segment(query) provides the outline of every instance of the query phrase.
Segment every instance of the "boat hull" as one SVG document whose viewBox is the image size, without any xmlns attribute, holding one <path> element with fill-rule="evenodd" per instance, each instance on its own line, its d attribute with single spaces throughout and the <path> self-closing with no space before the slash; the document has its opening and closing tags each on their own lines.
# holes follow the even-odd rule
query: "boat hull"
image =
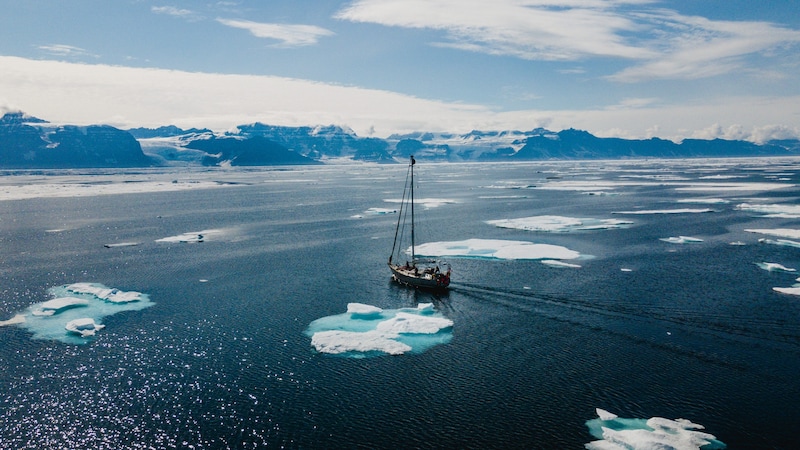
<svg viewBox="0 0 800 450">
<path fill-rule="evenodd" d="M 393 279 L 399 283 L 417 288 L 436 290 L 443 290 L 447 289 L 450 283 L 450 278 L 449 273 L 431 273 L 413 268 L 393 264 L 389 264 L 392 274 Z"/>
</svg>

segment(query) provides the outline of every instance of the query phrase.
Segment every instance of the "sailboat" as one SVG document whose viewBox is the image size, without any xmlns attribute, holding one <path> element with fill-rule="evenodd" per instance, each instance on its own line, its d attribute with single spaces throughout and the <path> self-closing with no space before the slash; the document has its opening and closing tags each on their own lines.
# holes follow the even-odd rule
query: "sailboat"
<svg viewBox="0 0 800 450">
<path fill-rule="evenodd" d="M 393 246 L 388 262 L 394 280 L 409 287 L 437 290 L 446 290 L 450 283 L 451 270 L 448 264 L 442 263 L 446 268 L 446 272 L 440 268 L 438 261 L 430 259 L 419 259 L 416 254 L 415 247 L 414 185 L 414 167 L 416 162 L 412 154 L 409 163 L 405 186 L 397 221 Z M 410 252 L 411 259 L 402 264 L 393 261 L 393 257 L 402 250 L 401 245 L 402 237 L 405 233 L 406 223 L 410 216 Z"/>
</svg>

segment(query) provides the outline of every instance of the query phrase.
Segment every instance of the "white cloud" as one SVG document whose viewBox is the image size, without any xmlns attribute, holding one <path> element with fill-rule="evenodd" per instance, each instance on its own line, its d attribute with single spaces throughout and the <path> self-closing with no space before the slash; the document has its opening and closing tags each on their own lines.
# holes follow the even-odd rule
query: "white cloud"
<svg viewBox="0 0 800 450">
<path fill-rule="evenodd" d="M 97 55 L 92 54 L 83 48 L 61 44 L 52 44 L 48 45 L 42 45 L 37 48 L 51 55 L 62 57 L 81 57 L 85 56 L 98 57 Z"/>
<path fill-rule="evenodd" d="M 541 126 L 556 130 L 574 127 L 599 135 L 634 138 L 651 137 L 655 129 L 660 137 L 676 140 L 701 135 L 737 135 L 757 141 L 800 136 L 796 119 L 800 114 L 800 96 L 768 97 L 744 96 L 723 98 L 686 105 L 672 105 L 646 99 L 628 99 L 616 108 L 598 108 L 590 110 L 523 110 L 498 112 L 481 105 L 426 100 L 388 91 L 350 87 L 282 77 L 185 72 L 173 70 L 134 68 L 96 64 L 81 64 L 0 56 L 0 109 L 19 110 L 57 123 L 86 124 L 106 123 L 123 128 L 142 126 L 154 127 L 171 124 L 183 127 L 207 127 L 218 130 L 226 130 L 238 125 L 259 121 L 270 124 L 291 126 L 333 124 L 352 127 L 359 135 L 386 136 L 390 134 L 417 131 L 442 131 L 466 133 L 472 130 L 526 130 Z M 742 132 L 736 124 L 748 124 Z"/>
<path fill-rule="evenodd" d="M 216 20 L 226 26 L 248 30 L 255 37 L 277 40 L 281 42 L 280 46 L 285 47 L 294 47 L 312 45 L 316 44 L 320 37 L 330 36 L 335 34 L 331 31 L 320 27 L 309 25 L 262 23 L 245 20 L 221 19 Z"/>
<path fill-rule="evenodd" d="M 335 17 L 345 20 L 409 28 L 422 28 L 445 31 L 448 41 L 432 44 L 456 49 L 535 60 L 580 60 L 596 57 L 608 57 L 640 62 L 608 77 L 612 81 L 635 82 L 652 79 L 697 79 L 728 73 L 746 67 L 745 58 L 757 54 L 774 58 L 776 48 L 800 45 L 800 31 L 781 27 L 766 22 L 744 21 L 715 21 L 700 17 L 686 16 L 664 9 L 647 9 L 647 4 L 656 2 L 645 0 L 602 1 L 598 0 L 499 0 L 488 2 L 481 0 L 357 0 L 340 11 Z"/>
<path fill-rule="evenodd" d="M 154 6 L 150 8 L 153 13 L 169 15 L 182 18 L 190 19 L 194 19 L 198 18 L 198 14 L 193 11 L 185 9 L 178 8 L 171 6 Z"/>
</svg>

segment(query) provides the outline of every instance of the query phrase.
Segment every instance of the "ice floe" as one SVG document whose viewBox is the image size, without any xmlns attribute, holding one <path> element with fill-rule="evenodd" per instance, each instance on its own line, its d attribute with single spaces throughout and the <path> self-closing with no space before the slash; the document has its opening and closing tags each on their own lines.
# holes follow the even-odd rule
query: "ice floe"
<svg viewBox="0 0 800 450">
<path fill-rule="evenodd" d="M 565 261 L 553 260 L 542 260 L 541 263 L 552 267 L 565 268 L 580 268 L 581 266 L 576 264 L 564 262 Z"/>
<path fill-rule="evenodd" d="M 800 239 L 800 230 L 797 229 L 780 228 L 776 229 L 745 229 L 746 232 L 761 234 L 792 239 Z"/>
<path fill-rule="evenodd" d="M 619 418 L 617 415 L 597 407 L 596 412 L 599 417 L 586 422 L 589 432 L 598 440 L 585 444 L 585 448 L 589 450 L 652 450 L 656 449 L 689 450 L 714 450 L 726 448 L 726 444 L 716 439 L 714 435 L 701 431 L 705 427 L 685 419 L 677 419 L 673 420 L 659 417 L 653 417 L 649 419 L 637 419 Z"/>
<path fill-rule="evenodd" d="M 714 212 L 714 209 L 704 208 L 682 208 L 680 209 L 673 209 L 651 210 L 644 210 L 622 211 L 612 213 L 614 214 L 637 215 L 664 214 L 677 214 L 700 213 L 705 213 Z"/>
<path fill-rule="evenodd" d="M 53 299 L 31 305 L 25 310 L 16 314 L 13 318 L 0 322 L 0 326 L 19 326 L 31 332 L 35 339 L 51 339 L 69 343 L 84 343 L 99 330 L 104 327 L 101 323 L 103 318 L 123 311 L 140 310 L 154 305 L 148 295 L 134 291 L 124 291 L 99 284 L 82 282 L 48 289 Z"/>
<path fill-rule="evenodd" d="M 501 228 L 519 229 L 529 231 L 555 232 L 559 233 L 562 232 L 624 228 L 634 223 L 630 221 L 612 219 L 578 218 L 550 215 L 544 215 L 542 216 L 536 216 L 512 219 L 503 219 L 486 221 L 487 224 L 494 225 Z"/>
<path fill-rule="evenodd" d="M 359 358 L 367 356 L 390 355 L 398 355 L 406 353 L 420 353 L 433 346 L 449 342 L 452 338 L 453 322 L 437 312 L 430 303 L 421 304 L 414 308 L 404 308 L 393 310 L 385 310 L 372 305 L 349 302 L 346 313 L 317 319 L 308 326 L 305 334 L 311 337 L 311 344 L 320 353 Z"/>
<path fill-rule="evenodd" d="M 37 179 L 27 179 L 28 182 L 2 186 L 0 190 L 0 201 L 38 198 L 73 197 L 84 197 L 106 195 L 141 193 L 165 192 L 217 188 L 235 185 L 209 181 L 185 181 L 173 180 L 155 181 L 147 180 L 146 176 L 126 175 L 124 181 L 118 176 L 108 175 L 110 176 L 98 176 L 96 182 L 77 182 L 70 177 L 48 176 L 47 180 L 57 180 L 61 178 L 64 182 L 41 182 Z"/>
<path fill-rule="evenodd" d="M 222 234 L 224 231 L 217 229 L 209 229 L 207 230 L 193 232 L 189 232 L 178 235 L 157 239 L 156 242 L 177 243 L 198 243 L 203 242 L 211 236 Z"/>
<path fill-rule="evenodd" d="M 95 323 L 94 319 L 90 318 L 80 318 L 69 321 L 65 326 L 66 330 L 80 335 L 82 337 L 94 336 L 96 332 L 106 327 L 104 325 Z"/>
<path fill-rule="evenodd" d="M 789 218 L 791 219 L 800 218 L 800 205 L 774 204 L 759 204 L 741 203 L 734 208 L 744 211 L 749 211 L 763 214 L 764 217 L 777 218 Z"/>
<path fill-rule="evenodd" d="M 415 198 L 414 201 L 415 204 L 420 204 L 427 208 L 431 208 L 438 207 L 445 204 L 451 204 L 458 203 L 452 199 L 430 198 Z M 391 203 L 403 203 L 404 199 L 384 199 L 384 202 Z"/>
<path fill-rule="evenodd" d="M 451 257 L 474 258 L 509 260 L 518 260 L 522 259 L 533 260 L 546 259 L 569 260 L 581 257 L 580 253 L 562 246 L 547 244 L 539 244 L 527 241 L 500 240 L 488 239 L 467 239 L 469 240 L 425 243 L 415 247 L 417 256 L 440 257 Z"/>
<path fill-rule="evenodd" d="M 89 302 L 88 300 L 71 297 L 61 297 L 38 304 L 38 308 L 32 310 L 31 313 L 38 316 L 50 316 L 70 308 L 88 306 Z"/>
<path fill-rule="evenodd" d="M 791 247 L 800 248 L 800 242 L 791 240 L 783 239 L 770 239 L 762 238 L 758 240 L 759 243 L 775 245 L 786 246 Z"/>
<path fill-rule="evenodd" d="M 687 244 L 702 243 L 703 239 L 685 236 L 678 236 L 676 237 L 660 238 L 660 240 L 666 242 L 676 244 Z"/>
<path fill-rule="evenodd" d="M 704 204 L 726 204 L 730 201 L 722 198 L 695 198 L 693 199 L 681 199 L 676 202 L 681 203 Z"/>
<path fill-rule="evenodd" d="M 796 272 L 796 269 L 786 267 L 781 264 L 777 263 L 763 262 L 758 262 L 760 263 L 755 263 L 757 266 L 767 271 L 774 272 L 772 271 L 787 272 Z"/>
</svg>

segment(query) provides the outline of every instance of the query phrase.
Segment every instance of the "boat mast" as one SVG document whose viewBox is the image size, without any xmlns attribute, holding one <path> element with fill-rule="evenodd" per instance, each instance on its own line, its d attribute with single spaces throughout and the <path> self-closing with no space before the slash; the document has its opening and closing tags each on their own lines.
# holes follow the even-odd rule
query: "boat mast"
<svg viewBox="0 0 800 450">
<path fill-rule="evenodd" d="M 412 154 L 410 157 L 410 177 L 411 183 L 410 187 L 411 211 L 411 247 L 412 265 L 416 259 L 415 252 L 415 242 L 414 219 L 414 177 L 413 168 L 415 164 L 415 160 Z"/>
</svg>

